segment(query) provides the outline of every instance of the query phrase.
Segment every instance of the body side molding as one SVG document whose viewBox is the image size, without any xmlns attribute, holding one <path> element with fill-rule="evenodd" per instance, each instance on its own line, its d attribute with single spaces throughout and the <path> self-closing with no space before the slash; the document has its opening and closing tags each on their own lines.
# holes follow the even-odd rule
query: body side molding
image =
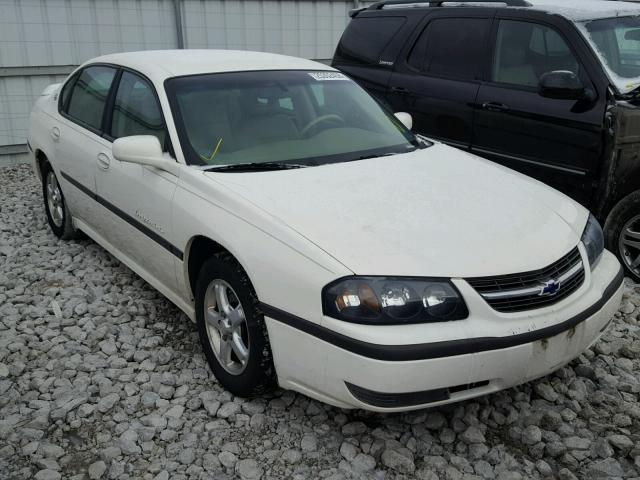
<svg viewBox="0 0 640 480">
<path fill-rule="evenodd" d="M 150 228 L 145 225 L 92 191 L 64 172 L 61 172 L 62 177 L 88 196 L 105 207 L 113 213 L 121 218 L 164 248 L 181 260 L 183 260 L 184 255 L 182 251 Z"/>
</svg>

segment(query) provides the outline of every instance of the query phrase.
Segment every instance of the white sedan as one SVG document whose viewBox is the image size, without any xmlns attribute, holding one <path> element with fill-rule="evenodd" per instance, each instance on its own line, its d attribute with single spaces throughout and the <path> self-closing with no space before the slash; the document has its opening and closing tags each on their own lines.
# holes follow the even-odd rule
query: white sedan
<svg viewBox="0 0 640 480">
<path fill-rule="evenodd" d="M 50 227 L 57 236 L 68 240 L 80 229 L 154 286 L 196 322 L 206 357 L 220 384 L 237 396 L 257 395 L 278 385 L 340 407 L 388 411 L 407 410 L 462 400 L 506 388 L 547 374 L 575 358 L 599 337 L 620 305 L 624 277 L 617 259 L 603 248 L 602 229 L 586 209 L 549 187 L 488 161 L 412 134 L 408 114 L 390 114 L 346 76 L 325 65 L 306 60 L 263 53 L 205 50 L 141 52 L 103 56 L 83 64 L 61 85 L 50 85 L 38 100 L 31 116 L 29 143 L 36 172 L 42 180 L 44 203 Z"/>
</svg>

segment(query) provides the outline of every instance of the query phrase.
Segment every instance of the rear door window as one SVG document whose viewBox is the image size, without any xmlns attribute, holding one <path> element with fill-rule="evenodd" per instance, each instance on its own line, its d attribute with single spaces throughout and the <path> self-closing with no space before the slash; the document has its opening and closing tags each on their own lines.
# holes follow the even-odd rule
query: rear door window
<svg viewBox="0 0 640 480">
<path fill-rule="evenodd" d="M 508 20 L 501 20 L 498 29 L 492 71 L 492 81 L 524 87 L 537 88 L 541 76 L 545 73 L 558 70 L 570 71 L 581 77 L 580 64 L 563 38 L 553 29 L 545 25 L 522 21 Z"/>
<path fill-rule="evenodd" d="M 350 63 L 373 64 L 378 64 L 380 60 L 381 55 L 387 46 L 406 21 L 406 17 L 356 17 L 350 23 L 341 40 L 336 53 L 336 58 L 340 61 Z"/>
<path fill-rule="evenodd" d="M 489 20 L 481 18 L 442 18 L 431 21 L 419 37 L 411 51 L 407 60 L 408 64 L 415 69 L 432 75 L 455 79 L 470 80 L 478 79 L 481 72 L 489 27 Z"/>
<path fill-rule="evenodd" d="M 97 131 L 101 129 L 103 115 L 110 88 L 116 73 L 116 69 L 111 67 L 103 66 L 92 66 L 83 70 L 74 85 L 69 102 L 67 113 L 70 117 L 85 126 Z"/>
</svg>

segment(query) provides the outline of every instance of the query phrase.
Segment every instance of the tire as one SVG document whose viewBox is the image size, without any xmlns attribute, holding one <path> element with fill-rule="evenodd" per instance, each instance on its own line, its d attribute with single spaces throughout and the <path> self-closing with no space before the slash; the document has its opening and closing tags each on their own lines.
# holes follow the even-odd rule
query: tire
<svg viewBox="0 0 640 480">
<path fill-rule="evenodd" d="M 51 166 L 48 162 L 44 162 L 42 166 L 42 187 L 44 206 L 49 226 L 55 235 L 59 238 L 65 240 L 73 239 L 77 237 L 78 233 L 73 226 L 71 215 L 67 205 L 56 175 Z"/>
<path fill-rule="evenodd" d="M 640 282 L 640 191 L 636 191 L 626 197 L 617 204 L 610 213 L 605 224 L 605 246 L 612 252 L 616 254 L 623 265 L 627 274 L 637 282 Z M 638 237 L 631 237 L 630 234 L 638 233 Z M 635 241 L 637 245 L 632 244 Z"/>
<path fill-rule="evenodd" d="M 275 388 L 277 384 L 274 365 L 265 322 L 255 291 L 245 271 L 229 253 L 219 253 L 205 262 L 198 275 L 195 294 L 197 327 L 204 352 L 211 369 L 222 386 L 234 395 L 242 397 L 251 397 L 263 394 Z M 239 335 L 246 350 L 244 366 L 241 355 L 243 351 L 236 340 Z M 227 301 L 221 300 L 219 291 L 226 291 Z"/>
</svg>

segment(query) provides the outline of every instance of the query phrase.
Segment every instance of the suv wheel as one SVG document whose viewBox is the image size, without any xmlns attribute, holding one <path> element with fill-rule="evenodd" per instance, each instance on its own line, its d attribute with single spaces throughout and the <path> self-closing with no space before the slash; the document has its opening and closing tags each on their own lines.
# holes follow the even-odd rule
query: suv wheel
<svg viewBox="0 0 640 480">
<path fill-rule="evenodd" d="M 77 237 L 77 232 L 73 227 L 71 215 L 66 204 L 64 196 L 54 171 L 49 163 L 44 163 L 42 168 L 43 188 L 43 196 L 46 214 L 49 225 L 54 234 L 58 237 L 65 240 L 71 239 Z"/>
<path fill-rule="evenodd" d="M 276 386 L 275 371 L 264 318 L 258 307 L 258 302 L 255 292 L 247 275 L 237 261 L 228 252 L 215 255 L 204 263 L 199 274 L 196 286 L 196 317 L 199 334 L 205 355 L 214 374 L 223 387 L 235 395 L 245 397 L 263 394 Z"/>
<path fill-rule="evenodd" d="M 611 251 L 616 253 L 623 264 L 628 275 L 632 277 L 635 281 L 640 281 L 640 191 L 633 193 L 621 201 L 610 213 L 605 225 L 605 237 L 607 248 Z"/>
</svg>

